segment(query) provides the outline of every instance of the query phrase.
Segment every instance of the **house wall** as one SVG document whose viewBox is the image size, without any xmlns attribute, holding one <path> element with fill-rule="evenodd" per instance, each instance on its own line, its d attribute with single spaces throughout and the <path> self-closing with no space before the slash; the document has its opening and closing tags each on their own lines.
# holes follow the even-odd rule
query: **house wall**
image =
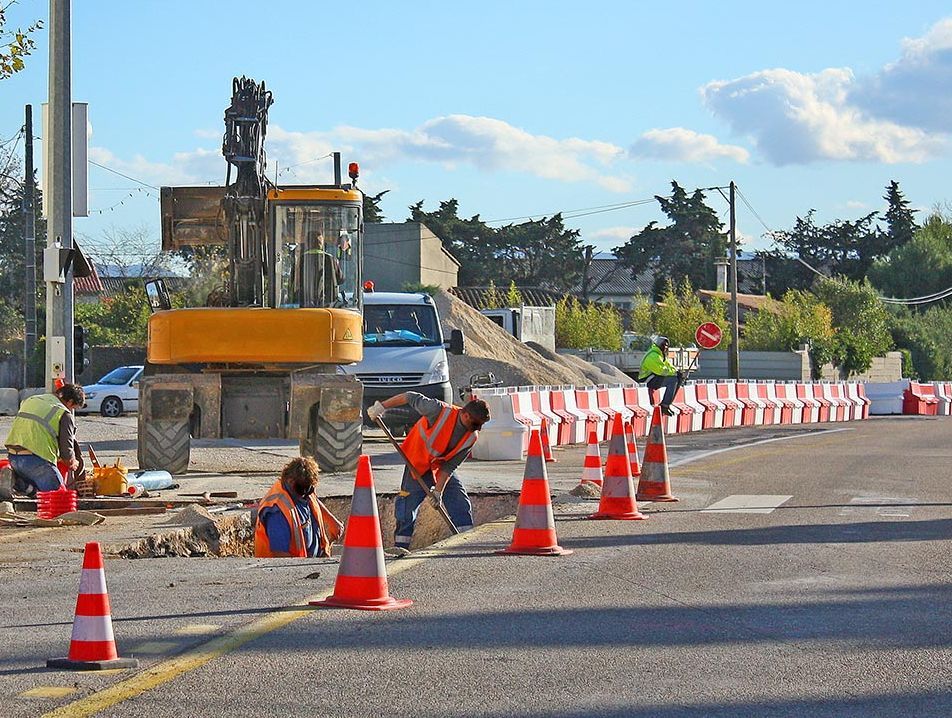
<svg viewBox="0 0 952 718">
<path fill-rule="evenodd" d="M 459 265 L 443 248 L 441 240 L 420 222 L 371 224 L 365 225 L 364 278 L 374 281 L 376 291 L 402 291 L 405 284 L 417 284 L 434 285 L 447 289 L 457 285 Z"/>
</svg>

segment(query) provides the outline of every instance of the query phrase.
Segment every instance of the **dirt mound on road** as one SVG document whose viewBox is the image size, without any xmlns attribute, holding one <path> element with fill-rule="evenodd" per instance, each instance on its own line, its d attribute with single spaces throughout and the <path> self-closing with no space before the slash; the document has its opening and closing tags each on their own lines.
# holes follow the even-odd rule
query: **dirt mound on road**
<svg viewBox="0 0 952 718">
<path fill-rule="evenodd" d="M 453 329 L 461 329 L 465 338 L 466 354 L 462 356 L 450 355 L 449 359 L 451 379 L 456 397 L 460 386 L 466 386 L 472 374 L 491 372 L 507 386 L 535 385 L 588 384 L 592 381 L 582 372 L 571 366 L 545 358 L 506 332 L 496 324 L 463 301 L 441 290 L 434 297 L 446 335 Z"/>
</svg>

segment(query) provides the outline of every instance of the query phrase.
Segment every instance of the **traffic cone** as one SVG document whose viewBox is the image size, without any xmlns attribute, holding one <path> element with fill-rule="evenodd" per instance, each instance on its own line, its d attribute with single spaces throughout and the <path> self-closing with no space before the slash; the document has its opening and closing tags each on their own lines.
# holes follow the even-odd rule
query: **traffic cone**
<svg viewBox="0 0 952 718">
<path fill-rule="evenodd" d="M 549 434 L 548 422 L 544 417 L 541 422 L 541 427 L 540 431 L 542 442 L 542 451 L 545 462 L 554 462 L 557 460 L 552 456 Z"/>
<path fill-rule="evenodd" d="M 641 520 L 649 518 L 638 510 L 632 478 L 631 467 L 627 453 L 626 439 L 621 414 L 615 414 L 600 502 L 598 512 L 588 518 L 593 519 Z"/>
<path fill-rule="evenodd" d="M 589 482 L 594 484 L 601 488 L 603 483 L 603 478 L 601 458 L 599 444 L 596 431 L 592 429 L 589 433 L 587 451 L 584 461 L 582 474 L 581 483 Z"/>
<path fill-rule="evenodd" d="M 641 476 L 638 484 L 637 499 L 641 501 L 672 502 L 680 501 L 671 494 L 669 473 L 661 412 L 659 407 L 655 406 L 653 413 L 648 437 L 644 454 L 644 459 Z"/>
<path fill-rule="evenodd" d="M 310 605 L 333 608 L 348 608 L 364 610 L 386 610 L 403 608 L 412 604 L 412 600 L 392 598 L 389 594 L 380 526 L 370 456 L 360 455 L 358 463 L 350 516 L 347 521 L 344 535 L 343 548 L 333 595 L 320 601 L 311 601 Z"/>
<path fill-rule="evenodd" d="M 529 447 L 513 536 L 510 546 L 496 553 L 503 554 L 549 555 L 566 555 L 573 552 L 558 546 L 540 434 L 539 430 L 533 429 L 530 435 Z"/>
<path fill-rule="evenodd" d="M 635 435 L 633 425 L 633 420 L 625 423 L 625 431 L 627 442 L 627 447 L 632 477 L 640 477 L 641 473 L 637 451 Z"/>
<path fill-rule="evenodd" d="M 81 670 L 98 670 L 132 668 L 138 667 L 139 661 L 135 659 L 118 657 L 112 626 L 110 604 L 106 585 L 101 548 L 98 542 L 86 543 L 68 657 L 47 660 L 47 667 Z"/>
</svg>

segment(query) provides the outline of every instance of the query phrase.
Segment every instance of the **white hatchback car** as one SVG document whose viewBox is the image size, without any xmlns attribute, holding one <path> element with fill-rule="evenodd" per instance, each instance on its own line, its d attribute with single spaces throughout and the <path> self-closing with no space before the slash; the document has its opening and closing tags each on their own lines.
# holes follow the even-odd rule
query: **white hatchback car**
<svg viewBox="0 0 952 718">
<path fill-rule="evenodd" d="M 143 366 L 121 366 L 111 371 L 93 384 L 83 386 L 86 397 L 86 404 L 80 413 L 97 412 L 107 417 L 116 417 L 127 411 L 135 411 L 138 407 L 138 380 L 143 371 Z"/>
</svg>

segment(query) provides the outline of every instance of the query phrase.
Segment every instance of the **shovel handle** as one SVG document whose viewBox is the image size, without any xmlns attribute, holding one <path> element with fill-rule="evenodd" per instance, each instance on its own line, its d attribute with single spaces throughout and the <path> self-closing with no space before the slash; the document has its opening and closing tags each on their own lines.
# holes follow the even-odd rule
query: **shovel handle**
<svg viewBox="0 0 952 718">
<path fill-rule="evenodd" d="M 377 418 L 375 422 L 384 432 L 390 442 L 401 457 L 408 469 L 411 475 L 417 482 L 428 496 L 430 495 L 430 488 L 423 480 L 389 430 L 381 419 Z M 440 506 L 433 506 L 447 524 L 451 532 L 455 535 L 460 533 L 459 529 L 454 524 L 445 507 L 441 502 Z"/>
</svg>

